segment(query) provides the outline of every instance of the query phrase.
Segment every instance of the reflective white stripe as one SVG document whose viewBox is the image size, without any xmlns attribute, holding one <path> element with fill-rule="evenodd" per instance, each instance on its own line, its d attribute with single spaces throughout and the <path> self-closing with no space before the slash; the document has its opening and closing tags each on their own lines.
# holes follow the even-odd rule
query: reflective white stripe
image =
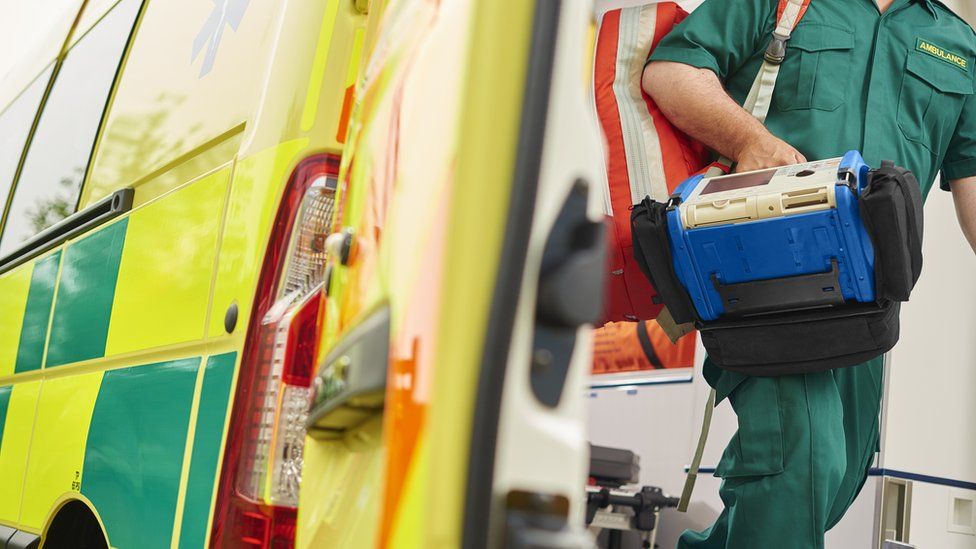
<svg viewBox="0 0 976 549">
<path fill-rule="evenodd" d="M 646 60 L 645 55 L 650 48 L 656 28 L 657 5 L 621 9 L 616 70 L 613 89 L 619 113 L 631 192 L 631 202 L 636 204 L 649 194 L 657 200 L 665 199 L 668 195 L 659 137 L 642 95 L 641 86 L 641 77 Z"/>
</svg>

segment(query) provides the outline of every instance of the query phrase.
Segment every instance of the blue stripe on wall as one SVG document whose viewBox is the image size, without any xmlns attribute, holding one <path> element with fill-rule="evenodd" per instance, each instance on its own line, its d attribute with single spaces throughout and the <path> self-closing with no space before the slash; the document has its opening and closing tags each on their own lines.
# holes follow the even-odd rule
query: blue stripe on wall
<svg viewBox="0 0 976 549">
<path fill-rule="evenodd" d="M 887 476 L 901 479 L 910 480 L 931 484 L 946 486 L 976 491 L 976 482 L 972 482 L 947 478 L 883 468 L 871 468 L 868 475 L 875 476 Z"/>
</svg>

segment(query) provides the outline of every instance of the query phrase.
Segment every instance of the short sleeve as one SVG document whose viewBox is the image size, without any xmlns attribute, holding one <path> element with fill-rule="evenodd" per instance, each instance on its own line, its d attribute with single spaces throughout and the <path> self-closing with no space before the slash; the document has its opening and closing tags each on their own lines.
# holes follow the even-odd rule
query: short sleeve
<svg viewBox="0 0 976 549">
<path fill-rule="evenodd" d="M 706 0 L 662 40 L 652 53 L 648 61 L 671 61 L 711 70 L 722 80 L 737 71 L 763 46 L 773 29 L 777 0 Z"/>
<path fill-rule="evenodd" d="M 943 175 L 941 184 L 942 190 L 949 190 L 949 181 L 976 176 L 976 95 L 970 95 L 967 99 L 949 145 L 942 168 Z"/>
</svg>

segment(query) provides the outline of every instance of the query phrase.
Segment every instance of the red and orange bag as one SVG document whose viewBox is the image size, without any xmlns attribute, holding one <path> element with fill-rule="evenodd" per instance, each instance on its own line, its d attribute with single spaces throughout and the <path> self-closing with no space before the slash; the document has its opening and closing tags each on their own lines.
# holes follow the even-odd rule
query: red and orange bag
<svg viewBox="0 0 976 549">
<path fill-rule="evenodd" d="M 606 154 L 609 237 L 609 251 L 606 320 L 613 321 L 654 319 L 663 307 L 654 289 L 634 261 L 630 222 L 630 208 L 648 195 L 658 199 L 667 197 L 682 182 L 708 165 L 711 159 L 710 152 L 671 124 L 653 101 L 641 88 L 641 77 L 647 58 L 660 41 L 688 14 L 674 2 L 665 2 L 608 11 L 601 20 L 597 39 L 594 76 L 594 95 L 597 113 L 606 143 Z"/>
</svg>

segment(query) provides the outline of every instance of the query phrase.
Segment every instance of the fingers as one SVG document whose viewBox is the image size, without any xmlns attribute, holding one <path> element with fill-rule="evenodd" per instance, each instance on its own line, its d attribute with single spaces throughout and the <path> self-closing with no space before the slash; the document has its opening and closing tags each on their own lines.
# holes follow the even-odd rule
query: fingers
<svg viewBox="0 0 976 549">
<path fill-rule="evenodd" d="M 772 138 L 752 144 L 745 149 L 740 156 L 735 171 L 739 173 L 774 168 L 782 166 L 808 162 L 803 154 L 785 142 L 776 138 Z"/>
</svg>

